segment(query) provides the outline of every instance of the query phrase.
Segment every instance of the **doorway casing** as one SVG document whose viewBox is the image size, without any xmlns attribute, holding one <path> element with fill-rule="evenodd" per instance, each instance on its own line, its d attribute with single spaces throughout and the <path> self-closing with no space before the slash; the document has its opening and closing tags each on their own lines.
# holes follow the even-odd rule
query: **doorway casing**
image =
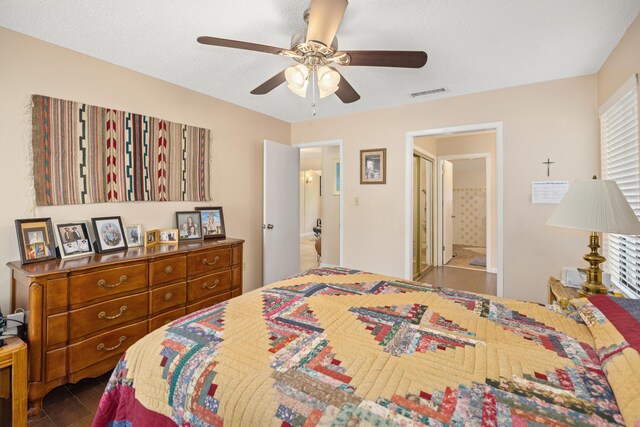
<svg viewBox="0 0 640 427">
<path fill-rule="evenodd" d="M 292 145 L 300 149 L 307 148 L 311 148 L 335 146 L 339 146 L 340 172 L 340 184 L 339 182 L 340 194 L 339 196 L 340 200 L 339 227 L 339 238 L 340 262 L 339 266 L 344 266 L 344 251 L 343 244 L 344 240 L 343 236 L 344 232 L 343 220 L 344 204 L 344 189 L 343 185 L 344 179 L 344 173 L 345 169 L 344 165 L 343 144 L 343 140 L 339 139 L 337 140 L 331 140 L 303 143 Z"/>
<path fill-rule="evenodd" d="M 491 130 L 495 131 L 496 137 L 496 188 L 497 216 L 496 235 L 497 296 L 504 296 L 504 268 L 503 264 L 504 246 L 504 155 L 503 122 L 498 122 L 485 123 L 406 132 L 405 142 L 405 236 L 404 277 L 410 280 L 412 276 L 412 194 L 412 167 L 414 144 L 414 138 L 424 136 L 432 136 L 456 134 Z"/>
</svg>

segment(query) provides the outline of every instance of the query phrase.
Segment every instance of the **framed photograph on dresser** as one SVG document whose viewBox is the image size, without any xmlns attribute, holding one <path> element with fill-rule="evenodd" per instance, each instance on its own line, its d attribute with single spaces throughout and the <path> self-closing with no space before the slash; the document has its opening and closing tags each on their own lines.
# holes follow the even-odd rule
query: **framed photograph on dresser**
<svg viewBox="0 0 640 427">
<path fill-rule="evenodd" d="M 18 243 L 22 264 L 47 260 L 56 258 L 55 243 L 55 239 L 50 218 L 34 218 L 30 219 L 19 219 L 15 220 L 15 225 L 18 239 Z"/>
<path fill-rule="evenodd" d="M 125 234 L 128 247 L 133 247 L 142 246 L 144 243 L 144 234 L 142 230 L 142 226 L 139 224 L 134 224 L 130 225 L 125 225 Z"/>
<path fill-rule="evenodd" d="M 176 222 L 178 231 L 179 241 L 202 240 L 202 225 L 201 216 L 199 211 L 183 211 L 181 212 L 176 212 Z"/>
<path fill-rule="evenodd" d="M 203 233 L 203 237 L 206 239 L 224 239 L 226 235 L 223 211 L 222 207 L 197 207 L 196 210 L 200 211 Z"/>
<path fill-rule="evenodd" d="M 83 221 L 76 221 L 55 225 L 56 236 L 61 257 L 63 259 L 91 255 L 95 252 L 94 251 L 90 236 L 88 230 L 87 223 Z"/>
<path fill-rule="evenodd" d="M 122 222 L 120 216 L 116 216 L 112 217 L 107 217 L 91 218 L 93 229 L 96 239 L 96 249 L 98 253 L 103 253 L 127 249 L 128 247 Z"/>
</svg>

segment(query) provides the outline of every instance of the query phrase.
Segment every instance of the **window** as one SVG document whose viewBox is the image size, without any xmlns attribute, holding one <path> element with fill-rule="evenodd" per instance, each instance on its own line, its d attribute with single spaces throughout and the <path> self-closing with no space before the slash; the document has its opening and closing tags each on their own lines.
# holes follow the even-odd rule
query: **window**
<svg viewBox="0 0 640 427">
<path fill-rule="evenodd" d="M 631 79 L 624 84 L 600 110 L 601 132 L 601 165 L 603 178 L 615 180 L 630 204 L 636 215 L 640 217 L 640 145 L 638 135 L 638 78 L 635 74 Z M 604 269 L 611 274 L 613 283 L 619 287 L 630 296 L 640 297 L 640 236 L 634 236 L 607 234 L 604 237 L 604 255 L 607 259 Z"/>
</svg>

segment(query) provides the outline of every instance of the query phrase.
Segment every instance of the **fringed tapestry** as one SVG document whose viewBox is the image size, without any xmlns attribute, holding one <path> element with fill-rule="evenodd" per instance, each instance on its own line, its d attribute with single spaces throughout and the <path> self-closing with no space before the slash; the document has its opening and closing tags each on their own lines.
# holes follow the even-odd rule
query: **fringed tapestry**
<svg viewBox="0 0 640 427">
<path fill-rule="evenodd" d="M 33 170 L 36 206 L 135 201 L 211 201 L 210 169 L 211 153 L 210 130 L 172 122 L 148 116 L 38 95 L 33 95 L 32 132 Z"/>
</svg>

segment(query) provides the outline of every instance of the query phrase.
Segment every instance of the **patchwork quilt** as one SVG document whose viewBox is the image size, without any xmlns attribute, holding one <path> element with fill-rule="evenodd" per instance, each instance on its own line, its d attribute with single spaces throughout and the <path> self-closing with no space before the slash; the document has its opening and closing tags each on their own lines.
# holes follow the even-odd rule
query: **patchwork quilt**
<svg viewBox="0 0 640 427">
<path fill-rule="evenodd" d="M 306 426 L 333 425 L 389 426 L 456 425 L 474 426 L 579 425 L 640 425 L 640 357 L 629 335 L 637 334 L 640 328 L 622 333 L 606 315 L 610 301 L 574 300 L 573 315 L 567 316 L 543 305 L 463 292 L 342 268 L 321 268 L 287 279 L 189 315 L 152 332 L 126 351 L 113 373 L 97 411 L 93 426 Z M 614 302 L 616 313 L 630 312 L 621 322 L 638 322 L 637 316 Z"/>
</svg>

